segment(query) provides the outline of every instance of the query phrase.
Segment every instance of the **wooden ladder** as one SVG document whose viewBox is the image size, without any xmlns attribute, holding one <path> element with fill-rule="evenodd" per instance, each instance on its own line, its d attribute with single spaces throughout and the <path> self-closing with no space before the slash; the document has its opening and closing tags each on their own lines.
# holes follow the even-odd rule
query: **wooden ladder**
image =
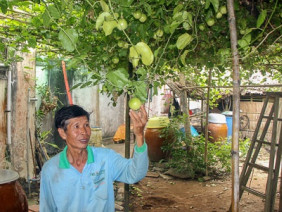
<svg viewBox="0 0 282 212">
<path fill-rule="evenodd" d="M 275 196 L 277 188 L 278 178 L 281 161 L 282 141 L 282 118 L 278 117 L 279 113 L 279 109 L 281 110 L 282 105 L 279 106 L 279 101 L 282 96 L 282 92 L 267 92 L 265 100 L 253 136 L 246 158 L 240 177 L 240 200 L 244 191 L 245 191 L 265 199 L 265 203 L 264 212 L 270 212 L 274 211 Z M 264 171 L 268 173 L 266 188 L 265 193 L 262 193 L 251 188 L 246 186 L 251 173 L 254 168 Z M 267 167 L 255 163 L 260 151 L 262 144 L 269 145 L 270 147 L 269 166 Z M 271 142 L 265 141 L 265 137 L 271 122 L 273 127 L 272 129 Z M 269 114 L 267 116 L 266 112 L 267 106 L 270 100 L 274 100 Z M 266 120 L 265 124 L 266 125 L 262 126 L 262 119 Z M 278 125 L 280 128 L 280 136 L 277 136 L 278 131 Z M 280 120 L 281 125 L 277 124 Z M 259 137 L 259 132 L 262 134 Z"/>
</svg>

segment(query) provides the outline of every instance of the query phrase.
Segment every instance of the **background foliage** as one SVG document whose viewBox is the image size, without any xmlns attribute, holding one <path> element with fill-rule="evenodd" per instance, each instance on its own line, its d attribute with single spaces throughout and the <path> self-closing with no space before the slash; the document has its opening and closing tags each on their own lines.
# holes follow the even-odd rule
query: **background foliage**
<svg viewBox="0 0 282 212">
<path fill-rule="evenodd" d="M 89 76 L 87 82 L 78 84 L 77 86 L 88 86 L 102 84 L 101 92 L 107 93 L 115 97 L 127 91 L 145 101 L 148 88 L 153 87 L 155 91 L 157 87 L 163 85 L 168 78 L 178 81 L 180 72 L 184 73 L 188 81 L 193 81 L 200 85 L 206 85 L 207 79 L 207 72 L 202 70 L 212 69 L 219 85 L 226 84 L 229 80 L 221 80 L 226 72 L 231 69 L 231 55 L 229 34 L 228 17 L 225 0 L 137 0 L 104 0 L 98 1 L 84 0 L 37 0 L 31 1 L 9 0 L 0 0 L 0 50 L 4 53 L 5 49 L 10 48 L 7 54 L 0 54 L 0 61 L 6 64 L 22 59 L 15 55 L 15 51 L 28 52 L 30 48 L 37 48 L 38 60 L 56 60 L 59 67 L 61 59 L 67 61 L 67 68 L 86 68 Z M 240 55 L 241 77 L 248 78 L 256 68 L 264 74 L 269 73 L 271 77 L 281 79 L 281 59 L 282 5 L 280 0 L 235 0 L 235 10 L 237 26 L 238 46 Z"/>
</svg>

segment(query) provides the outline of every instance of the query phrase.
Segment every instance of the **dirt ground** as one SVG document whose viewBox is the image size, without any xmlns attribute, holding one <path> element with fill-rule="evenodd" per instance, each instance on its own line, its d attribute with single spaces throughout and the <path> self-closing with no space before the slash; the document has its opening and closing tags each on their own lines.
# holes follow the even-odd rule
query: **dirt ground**
<svg viewBox="0 0 282 212">
<path fill-rule="evenodd" d="M 213 212 L 225 212 L 229 210 L 232 198 L 232 182 L 231 175 L 221 176 L 214 178 L 212 178 L 204 182 L 200 182 L 196 180 L 187 180 L 179 179 L 164 175 L 154 169 L 154 167 L 150 167 L 150 170 L 147 175 L 143 180 L 133 186 L 131 200 L 131 211 L 135 212 L 146 211 L 150 210 L 155 212 L 172 211 L 185 212 L 190 211 Z M 240 201 L 240 212 L 257 212 L 264 211 L 264 200 L 252 194 L 245 192 L 244 193 Z M 261 192 L 265 193 L 267 174 L 259 170 L 255 170 L 251 175 L 250 180 L 247 185 L 252 188 Z M 275 211 L 278 211 L 280 195 L 277 190 L 275 206 Z M 268 163 L 268 161 L 264 156 L 259 159 L 259 164 L 263 165 Z M 278 188 L 279 188 L 281 180 L 279 177 Z"/>
<path fill-rule="evenodd" d="M 231 175 L 223 175 L 215 177 L 211 177 L 204 182 L 189 179 L 185 180 L 165 175 L 156 163 L 150 165 L 149 171 L 146 177 L 138 183 L 131 186 L 130 205 L 130 211 L 133 212 L 147 211 L 160 212 L 171 211 L 186 212 L 194 212 L 198 211 L 203 212 L 224 212 L 228 211 L 231 203 L 232 187 Z M 264 211 L 264 201 L 260 198 L 251 194 L 244 192 L 242 199 L 240 201 L 240 212 L 259 212 Z M 247 185 L 252 188 L 261 192 L 265 193 L 267 174 L 262 171 L 256 170 L 251 174 L 250 180 Z M 38 193 L 34 193 L 30 199 L 29 197 L 29 211 L 33 212 L 38 211 Z M 111 148 L 123 155 L 124 153 L 124 144 L 111 144 L 106 147 Z M 267 152 L 265 151 L 262 155 L 258 157 L 258 164 L 268 166 L 268 161 Z M 278 212 L 280 195 L 279 191 L 281 179 L 279 177 L 275 205 L 275 212 Z M 240 169 L 242 168 L 243 162 L 242 160 L 240 164 Z"/>
</svg>

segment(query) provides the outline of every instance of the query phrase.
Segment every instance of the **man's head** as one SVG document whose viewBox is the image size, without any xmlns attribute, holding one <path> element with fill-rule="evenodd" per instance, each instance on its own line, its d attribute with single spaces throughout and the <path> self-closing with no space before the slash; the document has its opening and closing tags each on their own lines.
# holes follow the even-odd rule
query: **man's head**
<svg viewBox="0 0 282 212">
<path fill-rule="evenodd" d="M 68 123 L 67 120 L 78 117 L 82 116 L 86 116 L 86 117 L 89 122 L 89 113 L 86 111 L 81 107 L 77 105 L 73 105 L 69 106 L 65 106 L 58 110 L 55 115 L 55 126 L 58 130 L 58 128 L 63 128 L 65 131 L 67 128 Z"/>
</svg>

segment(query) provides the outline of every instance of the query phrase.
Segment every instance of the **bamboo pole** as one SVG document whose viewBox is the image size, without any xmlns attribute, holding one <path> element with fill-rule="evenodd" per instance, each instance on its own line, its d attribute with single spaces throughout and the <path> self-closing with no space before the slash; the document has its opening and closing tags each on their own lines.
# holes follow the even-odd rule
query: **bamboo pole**
<svg viewBox="0 0 282 212">
<path fill-rule="evenodd" d="M 282 87 L 282 84 L 270 84 L 268 85 L 239 85 L 240 88 L 250 88 L 254 87 L 252 88 L 259 87 L 257 88 L 268 87 Z M 233 88 L 233 84 L 232 86 L 195 86 L 183 87 L 180 89 L 184 90 L 196 88 L 204 88 L 202 89 L 209 88 Z"/>
<path fill-rule="evenodd" d="M 125 158 L 130 158 L 130 124 L 129 107 L 128 103 L 130 98 L 130 97 L 128 93 L 126 93 L 125 104 Z M 129 198 L 130 194 L 129 189 L 129 184 L 124 183 L 124 212 L 129 212 Z M 133 76 L 133 68 L 131 63 L 128 64 L 129 77 L 132 78 Z"/>
<path fill-rule="evenodd" d="M 189 107 L 187 101 L 187 93 L 186 91 L 182 91 L 181 94 L 181 107 L 183 112 L 187 117 L 184 122 L 185 135 L 188 140 L 191 141 L 192 141 L 192 138 L 190 126 Z M 180 73 L 180 83 L 183 85 L 185 85 L 185 77 L 183 73 Z"/>
<path fill-rule="evenodd" d="M 228 18 L 231 44 L 232 56 L 233 81 L 233 111 L 232 144 L 232 204 L 231 206 L 232 212 L 239 212 L 239 129 L 240 103 L 240 87 L 239 64 L 239 56 L 237 46 L 237 35 L 235 15 L 234 8 L 234 0 L 227 0 Z"/>
<path fill-rule="evenodd" d="M 125 125 L 126 129 L 125 140 L 125 158 L 129 158 L 130 156 L 130 125 L 129 108 L 128 103 L 129 99 L 129 95 L 127 93 L 126 95 L 125 112 Z M 124 183 L 124 211 L 127 212 L 129 211 L 129 184 Z"/>
<path fill-rule="evenodd" d="M 204 158 L 206 166 L 206 176 L 208 176 L 208 165 L 207 167 L 208 160 L 208 156 L 207 158 L 208 153 L 207 149 L 208 143 L 208 122 L 209 106 L 210 90 L 210 88 L 208 88 L 207 95 L 206 112 L 206 116 L 205 133 L 205 153 Z M 211 82 L 211 68 L 209 71 L 208 85 L 210 86 Z"/>
</svg>

